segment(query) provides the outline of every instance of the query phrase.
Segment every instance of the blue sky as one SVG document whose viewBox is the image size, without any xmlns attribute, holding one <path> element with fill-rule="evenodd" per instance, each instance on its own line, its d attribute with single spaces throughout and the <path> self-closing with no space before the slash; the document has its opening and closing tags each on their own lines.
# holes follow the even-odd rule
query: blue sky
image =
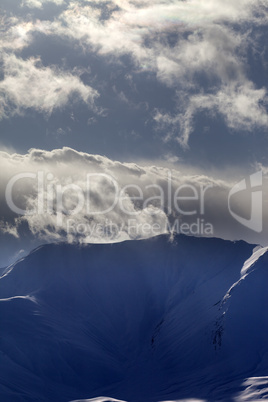
<svg viewBox="0 0 268 402">
<path fill-rule="evenodd" d="M 157 166 L 158 174 L 162 167 L 174 169 L 183 176 L 204 176 L 219 183 L 222 179 L 222 188 L 229 188 L 235 181 L 262 168 L 266 178 L 268 161 L 267 131 L 268 125 L 267 102 L 267 75 L 268 65 L 267 32 L 268 4 L 266 0 L 190 0 L 182 1 L 158 0 L 151 2 L 144 0 L 71 1 L 67 0 L 42 1 L 38 0 L 1 0 L 0 115 L 0 147 L 2 155 L 3 184 L 10 178 L 6 172 L 12 170 L 6 161 L 13 166 L 20 161 L 14 172 L 32 169 L 36 171 L 36 157 L 28 153 L 28 149 L 39 149 L 50 152 L 50 159 L 60 157 L 68 166 L 68 161 L 55 150 L 68 147 L 81 153 L 106 156 L 112 164 L 120 160 L 120 180 L 124 181 L 124 163 L 134 163 L 142 167 Z M 14 216 L 11 231 L 10 215 L 2 204 L 1 221 L 3 244 L 15 244 L 12 254 L 24 249 L 33 236 L 35 243 L 44 241 L 33 227 L 23 239 L 21 234 L 14 238 Z M 224 237 L 235 237 L 259 241 L 252 234 L 244 234 L 242 227 L 231 236 L 224 228 Z M 46 154 L 46 169 L 52 168 Z M 1 199 L 5 196 L 3 185 Z M 222 214 L 213 210 L 213 215 Z M 234 229 L 230 226 L 230 234 Z"/>
</svg>

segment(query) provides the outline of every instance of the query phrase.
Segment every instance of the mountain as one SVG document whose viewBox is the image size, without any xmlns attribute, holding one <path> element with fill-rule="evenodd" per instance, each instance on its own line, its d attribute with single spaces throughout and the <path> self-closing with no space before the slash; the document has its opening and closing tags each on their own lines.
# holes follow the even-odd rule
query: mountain
<svg viewBox="0 0 268 402">
<path fill-rule="evenodd" d="M 167 235 L 151 239 L 111 244 L 81 246 L 64 244 L 45 245 L 35 250 L 26 257 L 4 271 L 0 279 L 0 400 L 5 402 L 30 401 L 70 401 L 74 400 L 148 402 L 194 399 L 209 401 L 242 401 L 268 397 L 268 293 L 266 287 L 268 280 L 268 257 L 265 249 L 261 250 L 244 242 L 231 242 L 218 239 L 195 238 L 179 235 L 171 243 Z M 106 394 L 111 399 L 99 397 Z"/>
</svg>

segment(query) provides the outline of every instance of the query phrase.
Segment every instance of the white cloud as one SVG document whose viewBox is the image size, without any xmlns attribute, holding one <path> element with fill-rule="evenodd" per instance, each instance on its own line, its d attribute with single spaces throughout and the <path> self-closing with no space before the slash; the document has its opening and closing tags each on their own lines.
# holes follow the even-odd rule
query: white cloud
<svg viewBox="0 0 268 402">
<path fill-rule="evenodd" d="M 227 126 L 238 131 L 243 130 L 251 130 L 257 127 L 267 128 L 266 89 L 257 87 L 248 77 L 247 51 L 255 40 L 252 36 L 252 28 L 267 24 L 268 16 L 266 2 L 262 0 L 189 0 L 185 1 L 159 0 L 152 2 L 142 0 L 112 0 L 95 2 L 89 1 L 72 1 L 54 0 L 54 3 L 67 5 L 52 21 L 47 20 L 26 22 L 14 18 L 6 21 L 6 33 L 0 44 L 2 49 L 11 51 L 20 50 L 29 45 L 38 31 L 46 35 L 56 35 L 66 40 L 78 42 L 85 52 L 103 55 L 116 62 L 125 54 L 131 55 L 134 63 L 132 75 L 143 71 L 150 71 L 156 75 L 157 79 L 174 90 L 178 98 L 177 109 L 172 112 L 163 110 L 156 112 L 156 121 L 160 127 L 169 126 L 169 137 L 174 135 L 183 146 L 187 146 L 189 137 L 193 129 L 193 118 L 196 112 L 203 109 L 223 115 Z M 84 102 L 92 103 L 96 92 L 83 84 L 76 76 L 71 76 L 52 67 L 39 68 L 37 59 L 24 61 L 9 53 L 5 58 L 5 81 L 1 81 L 2 101 L 2 116 L 10 102 L 18 101 L 12 109 L 19 113 L 25 108 L 31 107 L 48 112 L 67 103 L 71 93 L 76 91 Z M 25 86 L 31 84 L 26 79 L 32 73 L 39 83 L 40 91 L 31 90 L 24 100 L 20 93 L 26 93 Z M 45 1 L 37 0 L 25 0 L 24 4 L 34 7 L 41 7 Z M 48 77 L 52 77 L 50 89 L 46 94 Z M 169 43 L 171 33 L 173 37 L 173 44 Z M 13 76 L 9 71 L 13 62 Z M 57 83 L 60 79 L 62 85 L 60 90 Z M 13 89 L 18 86 L 18 93 Z"/>
<path fill-rule="evenodd" d="M 22 6 L 26 6 L 30 8 L 42 8 L 44 4 L 49 3 L 53 3 L 57 5 L 61 5 L 65 3 L 65 0 L 23 0 L 22 2 Z"/>
<path fill-rule="evenodd" d="M 12 225 L 7 222 L 1 221 L 0 222 L 0 232 L 2 232 L 4 234 L 8 234 L 15 237 L 15 238 L 19 238 L 19 234 L 16 225 Z"/>
<path fill-rule="evenodd" d="M 94 108 L 94 99 L 98 96 L 98 92 L 89 86 L 83 84 L 79 77 L 63 71 L 55 67 L 44 67 L 39 58 L 32 58 L 25 60 L 17 57 L 13 54 L 5 54 L 3 57 L 3 64 L 4 78 L 0 83 L 0 118 L 15 114 L 22 114 L 26 108 L 32 108 L 38 111 L 50 114 L 54 109 L 61 108 L 67 105 L 71 100 L 76 98 L 86 103 L 92 108 Z"/>
<path fill-rule="evenodd" d="M 110 18 L 101 20 L 101 8 L 97 8 L 90 1 L 86 4 L 71 1 L 68 8 L 61 13 L 60 17 L 50 24 L 46 23 L 36 28 L 80 41 L 81 45 L 88 46 L 91 50 L 94 49 L 100 53 L 117 55 L 130 53 L 142 68 L 145 62 L 147 68 L 158 71 L 157 66 L 161 59 L 166 57 L 168 62 L 172 62 L 174 58 L 191 68 L 201 69 L 210 62 L 212 57 L 215 61 L 216 47 L 210 41 L 217 42 L 217 28 L 225 28 L 226 33 L 223 41 L 219 37 L 220 45 L 224 44 L 224 48 L 230 53 L 233 43 L 228 44 L 226 39 L 235 38 L 235 34 L 222 23 L 227 22 L 237 24 L 255 19 L 253 9 L 260 9 L 260 2 L 254 2 L 250 0 L 241 2 L 221 1 L 195 1 L 191 0 L 178 2 L 170 1 L 157 1 L 153 3 L 136 1 L 118 1 L 101 2 L 103 8 L 109 6 Z M 194 34 L 190 41 L 190 49 L 181 50 L 188 42 L 183 39 L 183 35 L 179 36 L 176 50 L 163 45 L 162 41 L 166 34 L 173 32 L 181 34 L 185 32 Z M 144 39 L 150 39 L 150 46 L 145 46 Z M 188 65 L 189 61 L 196 62 L 196 66 Z M 224 62 L 224 53 L 218 63 Z M 203 48 L 199 50 L 199 46 L 203 39 Z M 261 16 L 256 23 L 262 21 Z M 112 8 L 116 5 L 117 9 Z"/>
<path fill-rule="evenodd" d="M 214 95 L 206 95 L 194 98 L 198 108 L 206 108 L 211 109 L 215 108 L 226 118 L 229 127 L 236 129 L 252 130 L 257 127 L 268 127 L 268 116 L 265 107 L 268 101 L 267 92 L 264 88 L 260 89 L 255 89 L 251 82 L 244 82 L 244 85 L 227 85 Z"/>
<path fill-rule="evenodd" d="M 1 33 L 0 44 L 0 48 L 2 52 L 10 50 L 15 51 L 21 50 L 30 44 L 32 40 L 31 31 L 34 29 L 35 25 L 33 22 L 27 21 L 28 22 L 20 21 L 18 18 L 14 17 L 7 18 L 4 14 L 1 19 L 1 24 L 4 28 Z"/>
<path fill-rule="evenodd" d="M 220 114 L 225 120 L 228 127 L 238 131 L 244 130 L 251 132 L 258 128 L 268 128 L 268 115 L 266 109 L 268 101 L 266 88 L 256 89 L 250 81 L 245 80 L 243 83 L 237 83 L 222 85 L 218 92 L 211 94 L 198 94 L 190 96 L 185 93 L 185 100 L 182 93 L 179 97 L 179 113 L 175 115 L 168 113 L 164 113 L 158 110 L 153 117 L 159 128 L 166 131 L 170 136 L 176 136 L 179 132 L 181 133 L 177 138 L 183 147 L 187 147 L 188 142 L 190 135 L 193 130 L 193 118 L 198 111 L 208 111 L 209 113 Z"/>
<path fill-rule="evenodd" d="M 85 50 L 111 56 L 114 61 L 124 54 L 131 54 L 138 71 L 148 70 L 156 73 L 158 79 L 176 90 L 179 98 L 177 114 L 173 119 L 176 129 L 172 130 L 183 145 L 187 145 L 189 136 L 193 128 L 191 120 L 198 108 L 200 101 L 204 102 L 204 108 L 222 114 L 228 126 L 237 130 L 251 130 L 256 126 L 267 127 L 267 112 L 265 106 L 266 90 L 255 88 L 253 83 L 247 78 L 246 49 L 252 45 L 250 37 L 251 32 L 246 26 L 257 26 L 267 23 L 267 11 L 263 2 L 250 0 L 244 1 L 219 0 L 157 1 L 153 3 L 145 1 L 114 0 L 100 3 L 110 11 L 110 18 L 101 20 L 101 8 L 97 8 L 90 2 L 71 2 L 66 10 L 54 22 L 41 24 L 38 29 L 44 32 L 59 35 L 66 38 L 78 40 Z M 174 32 L 177 36 L 176 43 L 170 47 L 167 36 Z M 233 29 L 233 23 L 240 29 Z"/>
<path fill-rule="evenodd" d="M 24 155 L 1 153 L 0 166 L 2 177 L 0 191 L 2 232 L 20 236 L 27 223 L 31 234 L 47 241 L 111 242 L 120 240 L 144 238 L 167 232 L 176 221 L 181 229 L 183 223 L 189 226 L 199 221 L 198 233 L 188 232 L 185 228 L 187 234 L 211 235 L 235 240 L 240 238 L 253 242 L 265 243 L 267 238 L 268 215 L 266 207 L 264 214 L 264 229 L 262 233 L 255 234 L 234 220 L 228 210 L 228 192 L 236 182 L 240 181 L 240 177 L 223 180 L 200 173 L 196 175 L 184 173 L 183 166 L 181 171 L 153 166 L 142 167 L 135 164 L 116 162 L 97 155 L 90 155 L 65 148 L 49 152 L 35 149 Z M 21 216 L 11 211 L 5 200 L 5 193 L 9 179 L 22 172 L 27 172 L 33 175 L 41 174 L 38 187 L 37 175 L 15 182 L 12 195 L 16 207 L 27 209 L 28 214 Z M 250 193 L 234 199 L 234 206 L 239 214 L 247 216 L 250 206 Z M 213 233 L 202 232 L 200 222 L 213 225 Z M 264 190 L 268 193 L 268 188 L 264 169 Z M 63 208 L 55 208 L 60 205 L 62 192 Z M 188 197 L 185 201 L 177 196 Z"/>
<path fill-rule="evenodd" d="M 179 43 L 174 51 L 174 55 L 171 61 L 167 56 L 159 55 L 158 60 L 158 78 L 171 86 L 176 82 L 181 82 L 181 88 L 177 90 L 177 115 L 172 115 L 158 110 L 155 116 L 156 123 L 169 128 L 169 132 L 176 136 L 182 145 L 187 146 L 190 134 L 193 130 L 193 118 L 196 112 L 203 110 L 221 114 L 225 120 L 227 126 L 238 131 L 244 130 L 251 131 L 257 127 L 268 128 L 267 99 L 267 88 L 256 88 L 253 82 L 248 79 L 246 75 L 247 65 L 245 64 L 244 53 L 248 45 L 248 37 L 238 33 L 234 34 L 229 28 L 217 25 L 204 28 L 202 33 L 194 34 Z M 203 78 L 199 78 L 199 74 L 203 74 Z M 206 84 L 201 84 L 204 79 Z"/>
</svg>

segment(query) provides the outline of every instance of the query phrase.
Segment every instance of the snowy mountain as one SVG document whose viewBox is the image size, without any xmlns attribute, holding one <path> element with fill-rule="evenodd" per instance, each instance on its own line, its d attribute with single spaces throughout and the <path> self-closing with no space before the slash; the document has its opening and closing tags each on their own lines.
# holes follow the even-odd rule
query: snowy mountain
<svg viewBox="0 0 268 402">
<path fill-rule="evenodd" d="M 171 243 L 166 235 L 152 239 L 111 244 L 80 246 L 61 244 L 43 246 L 4 271 L 0 279 L 0 401 L 72 401 L 76 400 L 146 402 L 185 400 L 222 401 L 262 400 L 268 397 L 268 293 L 266 287 L 268 280 L 268 256 L 265 249 L 256 249 L 248 243 L 178 236 Z"/>
</svg>

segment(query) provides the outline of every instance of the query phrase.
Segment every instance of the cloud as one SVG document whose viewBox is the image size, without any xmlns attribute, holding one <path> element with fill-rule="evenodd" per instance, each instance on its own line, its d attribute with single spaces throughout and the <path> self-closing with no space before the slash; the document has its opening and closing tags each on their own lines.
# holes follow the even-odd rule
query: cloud
<svg viewBox="0 0 268 402">
<path fill-rule="evenodd" d="M 2 232 L 4 234 L 8 234 L 15 237 L 15 238 L 19 238 L 18 230 L 17 229 L 16 225 L 10 225 L 8 222 L 0 221 L 0 232 Z"/>
<path fill-rule="evenodd" d="M 203 173 L 195 174 L 187 174 L 182 166 L 180 171 L 156 166 L 140 166 L 130 163 L 120 163 L 101 156 L 82 153 L 69 148 L 50 151 L 32 149 L 25 155 L 1 153 L 0 166 L 2 178 L 0 190 L 1 212 L 1 232 L 16 236 L 22 236 L 25 232 L 45 241 L 94 242 L 109 242 L 150 237 L 175 230 L 188 235 L 213 236 L 234 240 L 241 239 L 259 243 L 266 243 L 268 228 L 268 209 L 264 209 L 264 229 L 262 233 L 255 233 L 241 225 L 232 217 L 228 208 L 228 194 L 233 185 L 240 181 L 241 177 L 222 180 L 218 177 L 213 178 Z M 232 200 L 232 207 L 239 215 L 247 217 L 251 207 L 251 194 L 246 192 L 240 194 Z M 265 199 L 267 199 L 268 189 L 265 167 L 263 166 Z M 17 176 L 11 188 L 7 188 L 11 179 L 22 172 L 28 177 Z M 23 215 L 14 209 L 14 205 L 26 211 Z M 13 205 L 6 202 L 11 193 Z"/>
<path fill-rule="evenodd" d="M 158 58 L 158 78 L 171 87 L 176 81 L 181 83 L 180 88 L 175 87 L 177 96 L 177 110 L 173 113 L 157 110 L 154 118 L 159 127 L 167 129 L 171 136 L 176 136 L 182 146 L 187 146 L 190 135 L 194 129 L 194 117 L 197 112 L 206 111 L 215 115 L 220 114 L 229 128 L 238 131 L 251 131 L 257 128 L 267 128 L 268 124 L 267 103 L 267 91 L 265 87 L 259 88 L 247 78 L 246 72 L 249 66 L 245 62 L 245 53 L 250 41 L 247 34 L 235 33 L 228 27 L 216 25 L 204 27 L 201 33 L 191 34 L 187 39 L 180 42 L 176 47 L 171 62 L 168 56 L 162 54 Z"/>
<path fill-rule="evenodd" d="M 42 8 L 44 4 L 48 3 L 52 3 L 56 5 L 61 5 L 65 3 L 65 0 L 23 0 L 22 2 L 22 6 L 26 6 L 30 8 Z"/>
<path fill-rule="evenodd" d="M 137 74 L 147 70 L 156 75 L 157 79 L 169 87 L 174 89 L 177 95 L 177 108 L 172 119 L 169 112 L 158 110 L 156 122 L 161 123 L 171 121 L 170 133 L 176 136 L 183 146 L 187 146 L 189 137 L 194 128 L 193 119 L 196 112 L 203 109 L 222 115 L 228 127 L 237 131 L 253 129 L 257 126 L 267 128 L 266 88 L 258 88 L 247 76 L 247 49 L 253 45 L 252 28 L 267 24 L 267 9 L 262 1 L 206 1 L 157 1 L 153 3 L 145 1 L 115 0 L 111 1 L 99 2 L 97 6 L 91 2 L 71 2 L 54 22 L 41 24 L 37 29 L 47 34 L 58 35 L 65 39 L 78 41 L 86 52 L 95 52 L 117 62 L 123 54 L 130 54 L 134 63 L 133 69 Z M 159 115 L 163 115 L 162 122 Z"/>
<path fill-rule="evenodd" d="M 223 115 L 227 122 L 229 127 L 235 129 L 252 130 L 259 127 L 263 127 L 264 128 L 268 126 L 268 117 L 265 106 L 266 106 L 268 101 L 267 92 L 264 88 L 258 89 L 254 88 L 251 82 L 245 82 L 244 85 L 227 85 L 224 87 L 214 95 L 207 95 L 196 97 L 194 100 L 195 106 L 198 108 L 216 109 Z"/>
<path fill-rule="evenodd" d="M 21 50 L 26 47 L 31 43 L 32 39 L 31 34 L 35 27 L 34 23 L 30 21 L 23 21 L 18 18 L 13 16 L 8 18 L 7 16 L 3 15 L 1 18 L 1 24 L 4 28 L 1 33 L 0 44 L 0 48 L 2 52 L 9 51 L 17 51 Z"/>
<path fill-rule="evenodd" d="M 160 129 L 167 131 L 167 135 L 174 136 L 180 131 L 181 135 L 177 139 L 183 147 L 187 147 L 189 138 L 191 133 L 194 129 L 194 125 L 193 121 L 196 113 L 202 111 L 221 115 L 229 128 L 238 131 L 242 130 L 251 132 L 258 128 L 268 128 L 268 115 L 266 109 L 268 102 L 267 92 L 265 88 L 258 89 L 253 86 L 252 82 L 246 80 L 242 83 L 233 83 L 222 86 L 218 92 L 211 94 L 199 94 L 188 96 L 185 92 L 185 99 L 180 101 L 180 113 L 173 115 L 169 113 L 164 113 L 158 110 L 155 112 L 154 119 Z M 183 98 L 181 93 L 179 99 Z"/>
<path fill-rule="evenodd" d="M 40 21 L 33 17 L 27 16 L 27 21 L 14 17 L 8 18 L 4 17 L 5 33 L 0 42 L 0 46 L 4 52 L 4 68 L 5 78 L 1 83 L 0 89 L 2 94 L 1 111 L 2 116 L 8 116 L 7 110 L 19 113 L 29 107 L 49 113 L 54 109 L 67 104 L 71 97 L 75 92 L 83 102 L 93 105 L 97 92 L 82 83 L 78 76 L 60 70 L 55 67 L 43 67 L 38 57 L 24 60 L 13 54 L 28 46 L 35 40 L 37 32 L 47 35 L 57 36 L 73 45 L 79 43 L 84 52 L 89 54 L 96 53 L 103 56 L 103 63 L 119 63 L 123 55 L 130 55 L 133 63 L 131 75 L 149 72 L 165 85 L 173 89 L 178 103 L 174 110 L 156 110 L 155 119 L 159 129 L 168 128 L 169 136 L 165 135 L 165 139 L 176 138 L 182 146 L 186 147 L 194 127 L 194 116 L 200 110 L 222 115 L 228 127 L 238 132 L 243 130 L 250 131 L 256 127 L 267 128 L 267 89 L 258 87 L 248 76 L 248 66 L 247 51 L 261 38 L 262 34 L 254 36 L 253 31 L 267 24 L 267 4 L 261 0 L 240 0 L 235 2 L 230 0 L 189 0 L 185 1 L 157 0 L 153 2 L 136 0 L 111 0 L 95 2 L 83 0 L 77 1 L 50 0 L 54 3 L 65 6 L 53 20 L 44 19 Z M 25 0 L 22 4 L 31 7 L 41 8 L 49 0 Z M 27 77 L 32 77 L 38 85 L 36 92 Z"/>
<path fill-rule="evenodd" d="M 95 51 L 101 54 L 112 55 L 115 59 L 123 54 L 130 54 L 141 69 L 148 69 L 156 72 L 160 78 L 171 82 L 173 76 L 173 83 L 179 76 L 183 77 L 186 73 L 203 70 L 207 68 L 218 70 L 216 74 L 224 72 L 230 63 L 237 62 L 236 56 L 232 54 L 241 44 L 242 36 L 238 30 L 234 31 L 228 24 L 234 23 L 237 25 L 252 22 L 256 24 L 264 23 L 264 11 L 260 1 L 254 2 L 249 0 L 243 2 L 219 1 L 158 1 L 151 3 L 144 1 L 118 1 L 104 1 L 97 4 L 89 1 L 69 2 L 68 7 L 52 22 L 46 21 L 39 23 L 36 29 L 47 34 L 57 35 L 74 40 L 78 40 L 83 47 L 89 51 Z M 177 34 L 175 44 L 171 45 L 168 41 L 169 34 Z M 102 15 L 106 10 L 105 19 Z M 259 13 L 257 18 L 256 11 Z"/>
<path fill-rule="evenodd" d="M 40 58 L 32 58 L 25 60 L 12 54 L 3 54 L 3 66 L 4 78 L 0 83 L 0 118 L 16 114 L 22 114 L 26 109 L 31 108 L 43 113 L 50 114 L 56 109 L 64 107 L 71 101 L 79 100 L 87 104 L 90 108 L 94 109 L 94 101 L 98 96 L 98 92 L 89 86 L 83 84 L 79 77 L 63 71 L 55 67 L 44 67 L 41 62 Z"/>
</svg>

